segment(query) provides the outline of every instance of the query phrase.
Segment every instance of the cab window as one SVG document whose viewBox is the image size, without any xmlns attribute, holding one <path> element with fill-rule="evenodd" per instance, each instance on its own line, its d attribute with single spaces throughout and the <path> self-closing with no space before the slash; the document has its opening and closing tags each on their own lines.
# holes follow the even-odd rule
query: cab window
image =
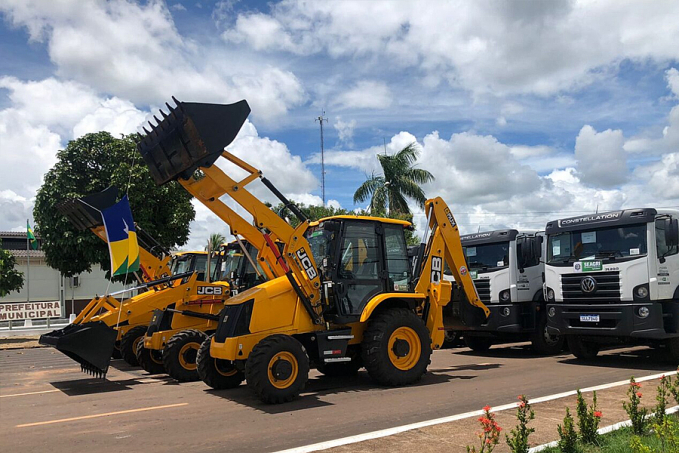
<svg viewBox="0 0 679 453">
<path fill-rule="evenodd" d="M 357 225 L 352 224 L 347 225 L 341 249 L 339 272 L 341 278 L 352 279 L 377 279 L 379 275 L 378 262 L 378 253 L 377 238 L 374 225 Z"/>
<path fill-rule="evenodd" d="M 679 251 L 679 246 L 668 247 L 665 241 L 665 219 L 661 218 L 656 220 L 655 225 L 656 242 L 657 252 L 658 258 L 665 257 L 671 255 L 677 254 Z"/>
<path fill-rule="evenodd" d="M 389 275 L 389 281 L 388 290 L 399 291 L 407 291 L 411 276 L 411 271 L 408 258 L 407 249 L 403 232 L 403 227 L 396 225 L 385 225 L 384 229 L 388 275 Z"/>
</svg>

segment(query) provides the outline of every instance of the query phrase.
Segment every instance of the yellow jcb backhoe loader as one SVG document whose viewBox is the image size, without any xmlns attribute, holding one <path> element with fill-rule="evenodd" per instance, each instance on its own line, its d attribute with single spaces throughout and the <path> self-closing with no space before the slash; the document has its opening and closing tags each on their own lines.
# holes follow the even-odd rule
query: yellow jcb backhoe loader
<svg viewBox="0 0 679 453">
<path fill-rule="evenodd" d="M 198 351 L 197 364 L 204 381 L 215 388 L 236 387 L 244 380 L 265 403 L 280 403 L 294 399 L 305 387 L 311 363 L 325 373 L 350 372 L 364 366 L 372 378 L 384 385 L 406 385 L 418 381 L 427 370 L 432 349 L 439 348 L 444 338 L 443 307 L 451 301 L 452 284 L 442 279 L 444 262 L 448 264 L 470 305 L 467 322 L 480 323 L 488 317 L 489 310 L 480 300 L 466 266 L 455 219 L 442 198 L 426 200 L 427 228 L 414 269 L 409 267 L 404 230 L 411 227 L 407 221 L 369 217 L 339 216 L 324 219 L 314 226 L 258 170 L 223 149 L 233 141 L 250 111 L 246 101 L 225 105 L 180 102 L 173 98 L 176 104 L 150 132 L 139 140 L 138 148 L 158 185 L 176 179 L 191 193 L 198 190 L 204 195 L 200 200 L 218 216 L 225 206 L 220 197 L 228 195 L 253 216 L 255 226 L 264 232 L 269 248 L 286 272 L 285 276 L 268 281 L 230 298 L 221 312 L 216 332 Z M 258 178 L 302 221 L 296 229 L 292 227 L 244 187 Z M 245 171 L 248 176 L 237 182 L 213 164 L 220 156 Z M 275 238 L 283 244 L 282 254 L 274 243 Z"/>
<path fill-rule="evenodd" d="M 199 298 L 181 300 L 161 310 L 155 311 L 143 341 L 137 345 L 137 358 L 141 367 L 152 374 L 165 373 L 180 382 L 199 380 L 196 368 L 196 356 L 198 349 L 204 340 L 215 331 L 219 313 L 223 307 L 222 299 Z M 247 242 L 239 239 L 229 244 L 223 244 L 216 254 L 212 281 L 228 283 L 227 297 L 265 281 L 268 277 L 263 268 L 257 265 L 251 255 L 257 251 Z M 215 286 L 211 288 L 206 287 L 199 292 L 205 295 L 205 291 L 226 291 L 226 287 Z"/>
<path fill-rule="evenodd" d="M 136 276 L 142 283 L 134 288 L 93 298 L 75 319 L 72 324 L 41 336 L 39 342 L 54 347 L 80 364 L 82 370 L 94 375 L 105 376 L 113 353 L 118 350 L 125 361 L 134 366 L 138 365 L 135 352 L 137 345 L 143 338 L 154 311 L 165 307 L 185 298 L 195 297 L 197 282 L 204 280 L 207 252 L 183 252 L 172 258 L 172 263 L 168 266 L 171 255 L 137 227 L 140 246 L 140 267 L 143 276 Z M 99 211 L 115 203 L 117 191 L 107 191 L 80 199 L 68 200 L 57 207 L 79 229 L 89 229 L 106 242 L 102 219 Z M 141 290 L 146 291 L 132 297 L 119 299 L 115 297 Z M 220 296 L 210 296 L 222 303 L 224 298 Z"/>
</svg>

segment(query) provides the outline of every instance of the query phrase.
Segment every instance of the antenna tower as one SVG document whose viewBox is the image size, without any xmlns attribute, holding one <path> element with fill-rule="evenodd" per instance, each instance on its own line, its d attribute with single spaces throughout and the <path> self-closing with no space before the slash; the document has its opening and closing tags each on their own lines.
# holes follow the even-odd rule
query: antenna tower
<svg viewBox="0 0 679 453">
<path fill-rule="evenodd" d="M 321 171 L 322 181 L 321 179 L 322 187 L 322 195 L 323 205 L 325 206 L 326 199 L 325 190 L 325 179 L 324 156 L 324 143 L 323 126 L 323 122 L 329 121 L 324 116 L 326 111 L 322 111 L 322 114 L 315 119 L 315 121 L 318 121 L 320 125 L 321 162 Z"/>
</svg>

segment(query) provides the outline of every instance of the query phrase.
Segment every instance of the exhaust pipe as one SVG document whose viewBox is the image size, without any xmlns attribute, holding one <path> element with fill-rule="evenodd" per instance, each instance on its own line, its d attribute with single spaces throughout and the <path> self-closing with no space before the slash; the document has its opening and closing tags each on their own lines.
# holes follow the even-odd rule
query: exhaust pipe
<svg viewBox="0 0 679 453">
<path fill-rule="evenodd" d="M 245 99 L 229 105 L 181 102 L 173 97 L 176 107 L 172 107 L 166 103 L 169 115 L 161 110 L 162 120 L 154 116 L 157 124 L 149 123 L 151 131 L 144 129 L 146 136 L 139 136 L 138 149 L 147 165 L 156 184 L 161 185 L 180 178 L 189 179 L 199 167 L 210 167 L 220 156 L 226 146 L 233 142 L 246 120 L 251 110 Z"/>
<path fill-rule="evenodd" d="M 117 331 L 104 323 L 99 321 L 75 325 L 70 325 L 40 336 L 39 343 L 45 345 L 51 346 L 77 362 L 81 364 L 81 371 L 104 379 L 107 373 L 117 337 Z"/>
</svg>

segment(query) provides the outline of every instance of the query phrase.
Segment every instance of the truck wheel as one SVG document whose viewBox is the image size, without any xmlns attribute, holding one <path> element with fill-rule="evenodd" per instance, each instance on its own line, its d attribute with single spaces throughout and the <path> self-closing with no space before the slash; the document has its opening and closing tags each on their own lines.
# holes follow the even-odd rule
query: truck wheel
<svg viewBox="0 0 679 453">
<path fill-rule="evenodd" d="M 458 341 L 458 335 L 456 332 L 447 330 L 444 333 L 444 340 L 442 345 L 442 349 L 446 349 L 455 347 Z"/>
<path fill-rule="evenodd" d="M 120 352 L 123 359 L 127 363 L 132 366 L 138 366 L 139 364 L 137 360 L 136 353 L 138 342 L 143 340 L 148 326 L 136 326 L 131 329 L 122 336 L 120 343 Z"/>
<path fill-rule="evenodd" d="M 246 362 L 245 373 L 247 384 L 260 398 L 264 402 L 270 404 L 276 404 L 290 401 L 299 395 L 304 388 L 308 379 L 309 365 L 309 360 L 305 350 L 301 343 L 291 336 L 279 334 L 270 336 L 260 341 L 253 349 Z"/>
<path fill-rule="evenodd" d="M 534 352 L 545 355 L 552 355 L 560 353 L 564 346 L 564 337 L 561 335 L 554 335 L 547 332 L 547 318 L 543 313 L 539 317 L 535 332 L 532 334 L 531 338 L 532 348 Z"/>
<path fill-rule="evenodd" d="M 400 308 L 393 308 L 376 314 L 369 323 L 364 335 L 362 346 L 362 356 L 363 362 L 371 378 L 383 385 L 394 386 L 408 385 L 419 381 L 425 373 L 430 362 L 431 352 L 431 341 L 425 324 L 417 315 L 408 309 Z"/>
<path fill-rule="evenodd" d="M 196 357 L 197 371 L 199 378 L 206 384 L 212 388 L 218 390 L 236 388 L 241 384 L 245 377 L 243 372 L 237 369 L 233 363 L 227 360 L 216 359 L 210 356 L 210 350 L 212 335 L 204 340 L 199 349 Z"/>
<path fill-rule="evenodd" d="M 493 343 L 493 339 L 486 337 L 480 337 L 465 335 L 464 339 L 466 346 L 476 352 L 484 352 L 490 349 Z"/>
<path fill-rule="evenodd" d="M 165 371 L 174 379 L 180 382 L 185 382 L 196 381 L 200 379 L 197 370 L 197 365 L 196 360 L 198 351 L 207 337 L 205 333 L 193 329 L 189 329 L 177 333 L 169 339 L 162 352 L 162 359 Z"/>
<path fill-rule="evenodd" d="M 590 360 L 594 359 L 597 355 L 600 349 L 599 345 L 595 343 L 584 341 L 581 337 L 574 335 L 567 336 L 567 341 L 570 352 L 577 358 L 583 360 Z"/>
<path fill-rule="evenodd" d="M 142 369 L 151 374 L 158 374 L 165 373 L 165 370 L 162 359 L 162 352 L 160 351 L 147 349 L 144 345 L 143 339 L 142 341 L 137 342 L 137 347 L 136 354 L 137 360 Z"/>
</svg>

